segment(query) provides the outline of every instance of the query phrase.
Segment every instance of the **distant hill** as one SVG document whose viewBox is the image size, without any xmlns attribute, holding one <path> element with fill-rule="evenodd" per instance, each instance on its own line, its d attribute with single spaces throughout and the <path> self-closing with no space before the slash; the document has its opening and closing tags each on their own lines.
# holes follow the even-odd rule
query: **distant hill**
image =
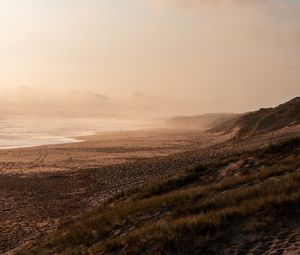
<svg viewBox="0 0 300 255">
<path fill-rule="evenodd" d="M 166 121 L 165 125 L 167 128 L 176 129 L 182 129 L 199 130 L 199 129 L 203 130 L 208 129 L 212 127 L 220 125 L 230 120 L 238 118 L 239 114 L 227 113 L 209 113 L 211 114 L 207 114 L 192 116 L 181 116 L 172 118 Z"/>
<path fill-rule="evenodd" d="M 297 97 L 289 101 L 274 108 L 263 108 L 257 111 L 241 115 L 239 118 L 233 119 L 217 124 L 214 128 L 210 129 L 211 132 L 219 132 L 228 133 L 237 130 L 236 136 L 239 138 L 243 138 L 245 137 L 263 133 L 272 132 L 288 126 L 300 124 L 300 97 Z"/>
</svg>

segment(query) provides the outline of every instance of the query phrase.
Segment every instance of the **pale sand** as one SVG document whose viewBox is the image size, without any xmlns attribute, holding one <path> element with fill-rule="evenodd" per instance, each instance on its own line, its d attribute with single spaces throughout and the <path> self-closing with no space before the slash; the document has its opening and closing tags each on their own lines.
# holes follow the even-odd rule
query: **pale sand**
<svg viewBox="0 0 300 255">
<path fill-rule="evenodd" d="M 168 160 L 174 154 L 204 147 L 223 140 L 222 136 L 218 137 L 197 132 L 151 130 L 151 131 L 114 132 L 79 138 L 87 141 L 77 143 L 5 150 L 0 151 L 0 253 L 8 254 L 16 248 L 55 228 L 60 222 L 92 208 L 102 200 L 111 196 L 121 190 L 128 189 L 171 173 L 190 162 L 184 162 L 190 158 L 184 156 L 184 160 L 174 161 Z"/>
<path fill-rule="evenodd" d="M 166 156 L 176 153 L 209 145 L 215 143 L 223 138 L 197 132 L 154 130 L 146 131 L 132 131 L 108 132 L 97 135 L 85 137 L 77 137 L 77 139 L 84 140 L 85 142 L 74 143 L 58 145 L 51 145 L 35 147 L 4 150 L 0 150 L 0 174 L 25 174 L 46 172 L 75 171 L 81 169 L 96 168 L 96 167 L 133 161 L 139 159 Z"/>
<path fill-rule="evenodd" d="M 239 152 L 243 150 L 257 149 L 270 143 L 270 135 L 259 136 L 232 146 L 232 142 L 220 143 L 229 137 L 195 132 L 157 130 L 153 131 L 117 132 L 101 134 L 83 138 L 87 141 L 73 144 L 53 145 L 0 151 L 0 254 L 13 254 L 13 250 L 56 228 L 59 224 L 92 208 L 103 200 L 123 190 L 129 189 L 174 173 L 180 169 L 215 159 L 228 153 Z M 273 141 L 287 139 L 289 135 L 295 136 L 295 132 L 285 131 L 275 136 Z M 296 132 L 300 136 L 300 129 Z"/>
</svg>

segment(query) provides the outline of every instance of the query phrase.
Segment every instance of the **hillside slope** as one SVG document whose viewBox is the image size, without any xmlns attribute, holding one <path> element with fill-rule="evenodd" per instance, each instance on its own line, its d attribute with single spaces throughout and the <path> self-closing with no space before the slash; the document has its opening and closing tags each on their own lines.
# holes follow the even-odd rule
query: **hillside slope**
<svg viewBox="0 0 300 255">
<path fill-rule="evenodd" d="M 166 121 L 165 125 L 167 128 L 176 129 L 181 129 L 185 130 L 189 129 L 193 130 L 204 130 L 220 124 L 230 120 L 236 118 L 240 115 L 236 114 L 230 113 L 210 113 L 208 114 L 199 115 L 193 116 L 185 116 L 175 117 L 170 119 Z"/>
<path fill-rule="evenodd" d="M 299 254 L 300 250 L 300 138 L 266 148 L 241 154 L 235 154 L 221 158 L 212 162 L 185 170 L 169 179 L 162 180 L 119 195 L 103 204 L 97 209 L 80 217 L 76 222 L 68 223 L 62 226 L 53 234 L 42 239 L 18 254 L 121 254 L 128 255 L 167 254 L 171 255 L 202 254 Z"/>
<path fill-rule="evenodd" d="M 245 114 L 238 118 L 223 122 L 211 129 L 210 128 L 210 132 L 232 132 L 238 130 L 236 134 L 237 138 L 242 138 L 263 133 L 272 132 L 276 131 L 282 128 L 294 125 L 300 124 L 300 97 L 297 97 L 289 101 L 274 108 L 264 108 L 257 111 Z"/>
</svg>

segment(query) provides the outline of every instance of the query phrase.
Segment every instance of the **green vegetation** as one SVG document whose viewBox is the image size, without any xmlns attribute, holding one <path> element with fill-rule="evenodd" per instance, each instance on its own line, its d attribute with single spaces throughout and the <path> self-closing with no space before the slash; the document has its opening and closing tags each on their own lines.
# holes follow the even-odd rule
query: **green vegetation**
<svg viewBox="0 0 300 255">
<path fill-rule="evenodd" d="M 45 239 L 38 241 L 30 250 L 20 252 L 20 254 L 128 254 L 217 254 L 223 248 L 226 243 L 234 243 L 236 236 L 244 236 L 244 240 L 237 240 L 238 244 L 250 242 L 248 237 L 258 236 L 278 221 L 279 218 L 286 216 L 294 217 L 295 211 L 299 209 L 300 199 L 300 139 L 295 139 L 288 142 L 254 152 L 237 155 L 181 172 L 172 178 L 144 186 L 133 191 L 126 192 L 108 201 L 95 210 L 81 217 L 75 222 L 66 224 Z M 238 170 L 231 170 L 230 166 L 238 163 Z M 219 174 L 225 171 L 225 175 Z"/>
</svg>

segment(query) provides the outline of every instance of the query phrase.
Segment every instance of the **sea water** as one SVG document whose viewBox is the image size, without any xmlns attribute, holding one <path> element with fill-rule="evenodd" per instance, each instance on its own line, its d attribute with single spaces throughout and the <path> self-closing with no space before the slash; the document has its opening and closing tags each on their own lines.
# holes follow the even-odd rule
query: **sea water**
<svg viewBox="0 0 300 255">
<path fill-rule="evenodd" d="M 27 147 L 43 145 L 59 144 L 80 142 L 81 141 L 80 137 L 91 135 L 101 132 L 108 131 L 129 130 L 133 130 L 143 128 L 136 121 L 128 120 L 106 119 L 78 118 L 6 118 L 4 119 L 0 119 L 0 149 Z"/>
</svg>

